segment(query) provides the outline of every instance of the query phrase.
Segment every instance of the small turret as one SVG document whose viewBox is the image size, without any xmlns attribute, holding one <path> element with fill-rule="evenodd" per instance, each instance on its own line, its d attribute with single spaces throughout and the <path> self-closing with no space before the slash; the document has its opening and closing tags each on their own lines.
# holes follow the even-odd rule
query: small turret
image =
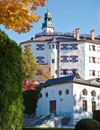
<svg viewBox="0 0 100 130">
<path fill-rule="evenodd" d="M 42 29 L 44 33 L 48 34 L 52 34 L 54 31 L 53 23 L 52 22 L 52 18 L 51 14 L 47 11 L 47 13 L 45 13 L 44 18 L 44 23 L 42 25 Z"/>
</svg>

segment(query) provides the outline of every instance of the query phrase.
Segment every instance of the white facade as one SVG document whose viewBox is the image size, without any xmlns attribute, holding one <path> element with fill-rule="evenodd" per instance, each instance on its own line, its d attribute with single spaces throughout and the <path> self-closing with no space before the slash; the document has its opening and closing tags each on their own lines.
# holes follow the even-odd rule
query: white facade
<svg viewBox="0 0 100 130">
<path fill-rule="evenodd" d="M 79 35 L 79 27 L 75 32 L 71 34 L 67 33 L 55 33 L 54 30 L 52 22 L 52 18 L 50 13 L 46 13 L 45 16 L 44 22 L 42 25 L 42 33 L 38 34 L 36 34 L 36 37 L 28 41 L 24 42 L 23 42 L 19 45 L 24 49 L 27 45 L 31 47 L 34 54 L 38 63 L 41 64 L 48 64 L 50 68 L 51 74 L 52 77 L 54 78 L 61 77 L 69 75 L 72 75 L 72 73 L 78 73 L 82 79 L 90 79 L 99 77 L 100 79 L 100 37 L 94 37 L 94 29 L 91 36 L 90 34 L 88 37 L 83 35 Z M 78 33 L 77 31 L 78 29 Z M 75 34 L 76 32 L 76 36 Z"/>
<path fill-rule="evenodd" d="M 49 115 L 51 110 L 50 109 L 50 101 L 56 101 L 56 116 L 64 118 L 69 119 L 69 121 L 67 125 L 72 125 L 72 126 L 76 124 L 80 119 L 87 118 L 92 118 L 93 113 L 92 111 L 93 107 L 92 102 L 95 103 L 95 109 L 98 110 L 100 109 L 100 88 L 93 85 L 93 86 L 80 83 L 68 82 L 62 84 L 47 86 L 47 87 L 42 89 L 41 92 L 42 96 L 38 101 L 36 113 L 36 117 L 37 116 Z M 83 101 L 87 101 L 86 108 L 83 108 Z M 86 96 L 85 94 L 84 96 L 83 92 L 85 89 L 87 92 Z M 91 94 L 94 90 L 96 93 L 94 96 Z M 62 91 L 62 93 L 60 96 L 59 91 Z M 46 93 L 48 93 L 48 95 L 46 98 Z M 66 92 L 67 90 L 67 94 Z M 84 110 L 85 109 L 87 110 Z"/>
</svg>

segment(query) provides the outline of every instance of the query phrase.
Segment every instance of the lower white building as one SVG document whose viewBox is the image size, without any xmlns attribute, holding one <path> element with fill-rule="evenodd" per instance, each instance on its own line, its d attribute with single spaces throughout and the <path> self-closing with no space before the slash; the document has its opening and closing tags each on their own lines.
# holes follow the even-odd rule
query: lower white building
<svg viewBox="0 0 100 130">
<path fill-rule="evenodd" d="M 100 81 L 99 79 L 85 80 L 80 79 L 80 77 L 79 76 L 71 75 L 73 76 L 69 76 L 52 79 L 48 80 L 44 83 L 42 83 L 38 86 L 42 88 L 41 91 L 40 98 L 38 101 L 37 105 L 36 116 L 44 116 L 49 115 L 52 113 L 54 113 L 56 117 L 60 118 L 61 120 L 62 126 L 74 126 L 80 119 L 87 118 L 92 118 L 93 112 L 95 110 L 99 110 L 100 108 Z"/>
</svg>

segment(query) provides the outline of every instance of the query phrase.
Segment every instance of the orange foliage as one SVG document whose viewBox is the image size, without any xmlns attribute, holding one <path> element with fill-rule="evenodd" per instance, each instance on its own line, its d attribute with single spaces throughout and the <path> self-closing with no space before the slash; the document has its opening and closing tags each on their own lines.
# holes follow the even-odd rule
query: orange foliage
<svg viewBox="0 0 100 130">
<path fill-rule="evenodd" d="M 38 6 L 39 6 L 43 7 L 46 3 L 47 0 L 0 0 L 0 24 L 2 24 L 6 27 L 4 28 L 10 29 L 14 31 L 19 33 L 24 32 L 24 33 L 29 31 L 33 26 L 32 27 L 32 23 L 36 22 L 42 17 L 35 13 L 35 10 L 36 12 Z M 34 15 L 33 13 L 34 11 Z"/>
</svg>

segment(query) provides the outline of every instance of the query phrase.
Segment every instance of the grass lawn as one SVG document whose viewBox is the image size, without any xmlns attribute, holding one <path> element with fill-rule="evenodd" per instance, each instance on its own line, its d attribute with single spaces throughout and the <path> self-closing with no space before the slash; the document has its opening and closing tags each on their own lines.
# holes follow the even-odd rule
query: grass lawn
<svg viewBox="0 0 100 130">
<path fill-rule="evenodd" d="M 24 128 L 21 130 L 73 130 L 75 129 L 65 128 L 39 128 L 33 127 L 35 128 Z"/>
</svg>

